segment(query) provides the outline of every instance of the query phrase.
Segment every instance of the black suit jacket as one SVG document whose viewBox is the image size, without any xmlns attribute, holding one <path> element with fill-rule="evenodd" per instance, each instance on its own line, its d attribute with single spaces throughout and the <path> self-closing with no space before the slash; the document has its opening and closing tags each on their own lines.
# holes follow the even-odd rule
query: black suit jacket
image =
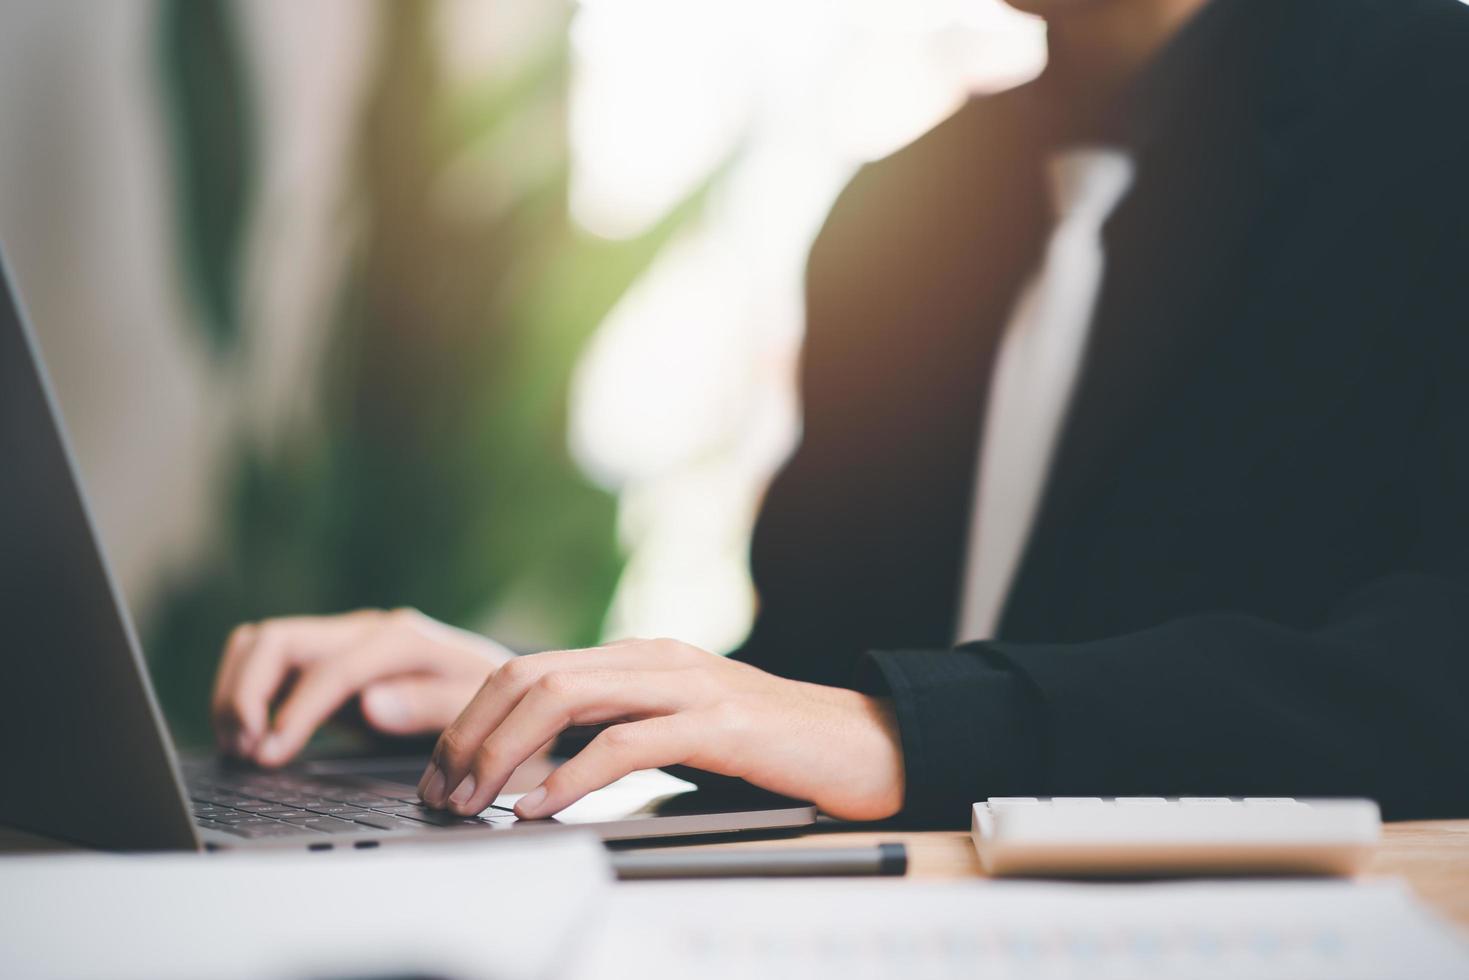
<svg viewBox="0 0 1469 980">
<path fill-rule="evenodd" d="M 789 677 L 865 687 L 894 697 L 907 770 L 906 816 L 919 823 L 962 824 L 970 801 L 1006 794 L 1368 795 L 1394 817 L 1469 814 L 1469 11 L 1455 0 L 1214 0 L 1107 116 L 1071 119 L 1063 64 L 1028 87 L 972 102 L 915 144 L 863 170 L 838 201 L 809 258 L 803 441 L 770 490 L 757 525 L 751 559 L 762 606 L 741 658 Z M 1136 186 L 1104 229 L 1107 269 L 1087 356 L 1045 496 L 996 640 L 951 650 L 986 387 L 998 336 L 1047 233 L 1039 160 L 1059 142 L 1100 138 L 1129 145 L 1139 165 Z"/>
</svg>

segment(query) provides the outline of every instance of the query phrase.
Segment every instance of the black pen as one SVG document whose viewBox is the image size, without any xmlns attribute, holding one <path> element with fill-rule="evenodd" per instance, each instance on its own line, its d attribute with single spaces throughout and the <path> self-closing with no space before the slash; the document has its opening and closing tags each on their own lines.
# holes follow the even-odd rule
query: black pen
<svg viewBox="0 0 1469 980">
<path fill-rule="evenodd" d="M 831 848 L 778 848 L 688 851 L 680 849 L 663 849 L 613 852 L 610 860 L 619 880 L 678 878 L 765 877 L 896 876 L 907 873 L 906 847 L 901 843 L 883 843 L 874 846 Z"/>
</svg>

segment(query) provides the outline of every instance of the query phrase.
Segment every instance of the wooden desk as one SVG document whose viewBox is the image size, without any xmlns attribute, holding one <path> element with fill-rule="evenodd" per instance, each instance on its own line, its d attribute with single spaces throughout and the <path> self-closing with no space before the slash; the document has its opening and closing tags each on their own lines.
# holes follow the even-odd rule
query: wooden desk
<svg viewBox="0 0 1469 980">
<path fill-rule="evenodd" d="M 1440 913 L 1469 931 L 1469 820 L 1392 823 L 1385 825 L 1383 844 L 1366 876 L 1400 876 L 1406 879 L 1421 898 Z M 984 876 L 967 832 L 938 831 L 909 833 L 883 833 L 863 831 L 818 832 L 764 841 L 741 841 L 699 846 L 722 849 L 794 846 L 858 846 L 885 841 L 903 841 L 909 852 L 909 878 L 933 880 Z"/>
</svg>

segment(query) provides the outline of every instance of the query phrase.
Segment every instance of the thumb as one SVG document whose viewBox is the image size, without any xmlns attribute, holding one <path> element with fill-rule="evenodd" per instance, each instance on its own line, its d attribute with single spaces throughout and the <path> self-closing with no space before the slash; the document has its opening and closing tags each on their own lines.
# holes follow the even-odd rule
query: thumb
<svg viewBox="0 0 1469 980">
<path fill-rule="evenodd" d="M 407 677 L 383 681 L 367 686 L 360 695 L 363 715 L 373 728 L 388 734 L 403 735 L 434 733 L 441 731 L 453 722 L 472 696 L 473 690 L 466 692 L 464 686 L 441 678 Z"/>
</svg>

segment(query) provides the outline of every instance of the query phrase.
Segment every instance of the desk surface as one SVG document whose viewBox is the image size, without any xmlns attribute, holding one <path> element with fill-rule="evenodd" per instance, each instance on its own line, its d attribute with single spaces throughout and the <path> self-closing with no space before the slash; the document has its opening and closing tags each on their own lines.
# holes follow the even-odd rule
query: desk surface
<svg viewBox="0 0 1469 980">
<path fill-rule="evenodd" d="M 1469 820 L 1392 823 L 1385 826 L 1383 844 L 1367 874 L 1373 876 L 1397 875 L 1407 880 L 1421 898 L 1440 913 L 1469 930 Z M 967 832 L 947 831 L 913 832 L 829 831 L 815 830 L 806 834 L 780 838 L 691 845 L 698 848 L 731 849 L 753 847 L 859 846 L 884 841 L 903 841 L 908 847 L 910 866 L 908 879 L 950 879 L 983 875 Z M 0 826 L 0 852 L 47 850 L 61 846 Z"/>
<path fill-rule="evenodd" d="M 1426 903 L 1464 928 L 1469 930 L 1469 820 L 1391 823 L 1384 826 L 1383 843 L 1366 875 L 1404 877 Z M 882 841 L 904 841 L 909 851 L 909 879 L 940 879 L 984 876 L 967 832 L 938 831 L 909 833 L 861 832 L 820 833 L 763 841 L 740 841 L 701 846 L 720 849 L 753 847 L 865 845 Z"/>
</svg>

